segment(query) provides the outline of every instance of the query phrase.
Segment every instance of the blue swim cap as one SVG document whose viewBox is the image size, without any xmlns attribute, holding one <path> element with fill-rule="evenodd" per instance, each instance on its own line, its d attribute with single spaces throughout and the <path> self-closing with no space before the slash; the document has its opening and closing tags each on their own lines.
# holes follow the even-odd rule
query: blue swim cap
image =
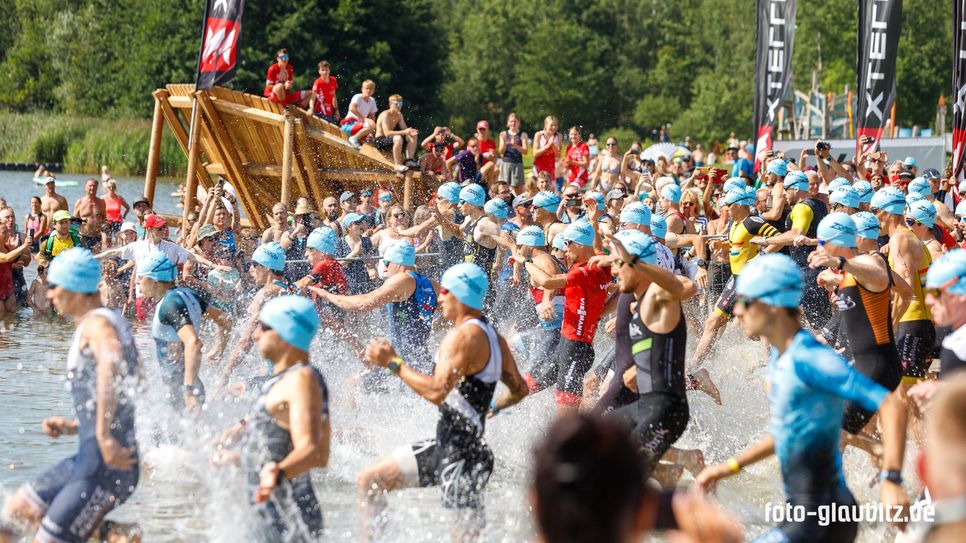
<svg viewBox="0 0 966 543">
<path fill-rule="evenodd" d="M 922 195 L 916 192 L 911 192 L 906 195 L 906 201 L 907 205 L 911 205 L 915 201 L 923 200 L 924 198 Z"/>
<path fill-rule="evenodd" d="M 861 180 L 856 182 L 852 185 L 853 191 L 854 189 L 859 197 L 860 203 L 870 203 L 875 191 L 872 186 L 868 181 Z"/>
<path fill-rule="evenodd" d="M 348 228 L 352 224 L 364 221 L 366 218 L 366 216 L 358 213 L 349 213 L 343 218 L 342 223 L 343 228 Z"/>
<path fill-rule="evenodd" d="M 594 246 L 595 232 L 592 225 L 585 220 L 580 219 L 567 226 L 558 236 L 562 236 L 565 240 L 577 243 L 586 246 Z"/>
<path fill-rule="evenodd" d="M 383 258 L 387 263 L 394 263 L 402 266 L 411 267 L 415 266 L 415 248 L 410 242 L 404 241 L 400 241 L 390 245 L 385 251 Z"/>
<path fill-rule="evenodd" d="M 564 251 L 567 247 L 567 240 L 562 237 L 562 236 L 558 234 L 553 239 L 551 245 L 553 249 Z"/>
<path fill-rule="evenodd" d="M 164 252 L 158 251 L 153 251 L 144 256 L 137 261 L 137 276 L 142 277 L 146 277 L 163 282 L 174 282 L 177 276 L 178 270 Z"/>
<path fill-rule="evenodd" d="M 759 255 L 748 262 L 737 279 L 736 291 L 739 296 L 759 301 L 770 306 L 794 308 L 799 306 L 803 297 L 802 274 L 798 267 L 790 257 L 780 253 Z"/>
<path fill-rule="evenodd" d="M 807 191 L 809 186 L 808 176 L 803 171 L 793 171 L 786 176 L 783 180 L 783 185 L 786 190 L 796 190 Z"/>
<path fill-rule="evenodd" d="M 667 231 L 667 223 L 664 216 L 657 214 L 652 214 L 650 224 L 652 236 L 660 240 L 665 239 Z"/>
<path fill-rule="evenodd" d="M 774 174 L 780 177 L 784 177 L 787 173 L 787 162 L 781 159 L 774 159 L 769 162 L 767 168 L 767 172 Z"/>
<path fill-rule="evenodd" d="M 471 184 L 461 189 L 459 193 L 459 200 L 474 206 L 482 208 L 485 204 L 487 195 L 483 187 L 475 183 L 471 183 Z"/>
<path fill-rule="evenodd" d="M 261 310 L 258 317 L 259 321 L 276 332 L 283 340 L 298 349 L 308 352 L 312 341 L 319 328 L 320 320 L 314 304 L 307 298 L 295 295 L 286 295 L 274 298 L 266 303 Z"/>
<path fill-rule="evenodd" d="M 875 215 L 867 211 L 861 211 L 851 216 L 856 228 L 856 233 L 857 237 L 876 240 L 880 232 L 881 226 Z"/>
<path fill-rule="evenodd" d="M 484 301 L 489 284 L 489 280 L 485 272 L 478 266 L 472 263 L 460 263 L 449 268 L 442 276 L 440 283 L 441 287 L 445 289 L 458 300 L 465 305 L 477 310 L 482 310 Z"/>
<path fill-rule="evenodd" d="M 437 191 L 437 198 L 442 199 L 454 204 L 458 203 L 459 199 L 460 189 L 461 189 L 460 185 L 454 182 L 447 182 L 440 186 Z"/>
<path fill-rule="evenodd" d="M 873 196 L 870 202 L 870 206 L 891 214 L 901 215 L 905 213 L 906 203 L 905 195 L 896 188 L 890 186 L 886 186 L 876 192 Z"/>
<path fill-rule="evenodd" d="M 552 192 L 546 191 L 540 191 L 534 198 L 532 203 L 534 207 L 541 208 L 552 213 L 556 213 L 558 207 L 561 201 L 561 197 Z"/>
<path fill-rule="evenodd" d="M 682 190 L 678 185 L 674 184 L 669 184 L 664 186 L 661 190 L 661 196 L 666 199 L 675 204 L 680 202 L 682 194 Z"/>
<path fill-rule="evenodd" d="M 966 217 L 966 199 L 962 200 L 956 207 L 954 214 L 958 217 L 963 218 L 961 217 Z"/>
<path fill-rule="evenodd" d="M 650 226 L 651 218 L 652 213 L 650 209 L 642 203 L 638 202 L 633 202 L 623 208 L 620 214 L 619 219 L 621 223 L 627 223 L 642 226 Z"/>
<path fill-rule="evenodd" d="M 744 189 L 748 186 L 744 179 L 739 177 L 730 177 L 723 185 L 723 191 L 726 193 L 736 189 Z"/>
<path fill-rule="evenodd" d="M 960 182 L 957 188 L 958 188 L 958 192 L 963 193 L 961 192 L 966 192 L 966 180 L 965 180 L 961 182 Z"/>
<path fill-rule="evenodd" d="M 605 210 L 606 208 L 605 199 L 603 194 L 599 192 L 595 191 L 591 191 L 584 194 L 581 199 L 583 201 L 593 200 L 597 205 L 598 210 Z"/>
<path fill-rule="evenodd" d="M 657 261 L 657 251 L 656 244 L 653 238 L 639 231 L 633 230 L 627 230 L 616 233 L 615 238 L 619 240 L 630 254 L 638 257 L 643 262 L 647 264 L 656 265 Z"/>
<path fill-rule="evenodd" d="M 841 212 L 832 212 L 822 219 L 817 227 L 817 236 L 819 240 L 840 246 L 850 248 L 855 248 L 857 231 L 856 225 L 852 219 L 848 214 Z"/>
<path fill-rule="evenodd" d="M 338 239 L 334 231 L 330 228 L 326 226 L 320 226 L 311 232 L 306 241 L 306 246 L 325 254 L 334 255 L 336 250 Z"/>
<path fill-rule="evenodd" d="M 484 206 L 484 212 L 495 216 L 501 219 L 506 219 L 509 214 L 509 206 L 502 198 L 493 198 L 486 202 Z"/>
<path fill-rule="evenodd" d="M 859 196 L 851 186 L 843 186 L 830 194 L 829 199 L 830 203 L 842 205 L 849 208 L 858 209 L 859 205 Z"/>
<path fill-rule="evenodd" d="M 926 287 L 940 289 L 954 295 L 966 295 L 966 250 L 957 248 L 949 251 L 930 265 L 926 277 Z"/>
<path fill-rule="evenodd" d="M 542 229 L 537 226 L 529 226 L 522 229 L 516 236 L 516 243 L 521 246 L 538 247 L 546 247 L 546 238 Z"/>
<path fill-rule="evenodd" d="M 914 167 L 918 167 L 917 162 L 915 158 L 911 156 L 907 156 L 903 161 L 903 165 L 907 168 Z"/>
<path fill-rule="evenodd" d="M 258 246 L 252 255 L 252 261 L 262 266 L 278 272 L 283 270 L 285 266 L 286 258 L 285 250 L 282 245 L 276 242 L 269 242 Z"/>
<path fill-rule="evenodd" d="M 912 180 L 907 187 L 907 194 L 918 193 L 924 197 L 932 195 L 930 183 L 926 178 L 920 176 Z"/>
<path fill-rule="evenodd" d="M 847 186 L 851 186 L 848 180 L 844 178 L 840 177 L 835 177 L 828 185 L 828 191 L 830 194 L 838 190 L 843 187 Z"/>
<path fill-rule="evenodd" d="M 725 203 L 729 204 L 750 205 L 754 204 L 756 198 L 755 191 L 749 187 L 742 189 L 737 189 L 729 191 L 725 194 L 724 199 Z"/>
<path fill-rule="evenodd" d="M 937 213 L 935 206 L 933 203 L 927 200 L 922 199 L 914 202 L 909 206 L 909 215 L 924 226 L 928 228 L 932 228 L 934 224 Z"/>
<path fill-rule="evenodd" d="M 59 286 L 68 291 L 86 294 L 98 293 L 98 285 L 101 279 L 102 268 L 100 263 L 96 260 L 91 252 L 85 248 L 75 247 L 64 250 L 60 253 L 50 262 L 47 279 L 48 283 Z"/>
</svg>

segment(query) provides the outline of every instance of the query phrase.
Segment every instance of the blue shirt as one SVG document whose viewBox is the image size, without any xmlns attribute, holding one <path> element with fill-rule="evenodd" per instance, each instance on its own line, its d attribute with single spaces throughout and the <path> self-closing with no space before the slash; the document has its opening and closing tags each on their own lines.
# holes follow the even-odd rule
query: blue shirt
<svg viewBox="0 0 966 543">
<path fill-rule="evenodd" d="M 845 485 L 839 449 L 841 427 L 846 401 L 850 401 L 869 411 L 877 411 L 889 391 L 851 367 L 844 358 L 803 329 L 797 333 L 786 351 L 780 354 L 773 347 L 768 370 L 771 433 L 775 441 L 775 450 L 779 460 L 787 497 L 794 502 L 797 496 L 812 495 L 823 490 Z"/>
</svg>

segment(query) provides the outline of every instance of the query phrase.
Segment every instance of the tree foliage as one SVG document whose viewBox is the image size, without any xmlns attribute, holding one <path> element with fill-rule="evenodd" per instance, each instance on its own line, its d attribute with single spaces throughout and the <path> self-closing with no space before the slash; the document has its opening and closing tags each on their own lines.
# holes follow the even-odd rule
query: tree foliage
<svg viewBox="0 0 966 543">
<path fill-rule="evenodd" d="M 618 126 L 647 138 L 665 124 L 675 137 L 688 134 L 703 140 L 723 139 L 731 131 L 750 137 L 754 89 L 755 5 L 754 0 L 515 0 L 511 2 L 348 0 L 277 0 L 273 2 L 246 2 L 238 77 L 228 86 L 260 94 L 266 70 L 278 48 L 288 48 L 299 88 L 307 88 L 316 75 L 316 62 L 328 59 L 339 82 L 343 107 L 365 78 L 375 80 L 380 105 L 390 93 L 404 95 L 409 123 L 428 130 L 433 124 L 447 124 L 465 135 L 482 118 L 501 128 L 509 111 L 517 111 L 530 131 L 541 127 L 545 115 L 557 115 L 563 128 L 576 123 L 598 133 Z M 147 117 L 152 113 L 150 93 L 165 83 L 194 80 L 204 0 L 0 0 L 0 106 L 14 111 L 52 110 L 78 116 Z M 903 125 L 932 126 L 939 94 L 949 94 L 950 81 L 952 0 L 906 0 L 898 64 L 898 121 Z M 814 73 L 820 91 L 839 93 L 856 85 L 856 0 L 799 0 L 793 71 L 796 88 L 809 90 Z"/>
</svg>

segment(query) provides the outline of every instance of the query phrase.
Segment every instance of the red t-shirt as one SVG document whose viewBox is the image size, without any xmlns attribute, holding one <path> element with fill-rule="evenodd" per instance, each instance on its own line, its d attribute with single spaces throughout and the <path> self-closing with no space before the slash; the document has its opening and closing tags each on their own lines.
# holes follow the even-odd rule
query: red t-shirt
<svg viewBox="0 0 966 543">
<path fill-rule="evenodd" d="M 270 66 L 267 73 L 266 85 L 264 91 L 264 96 L 268 97 L 272 95 L 272 89 L 276 83 L 293 80 L 294 76 L 294 70 L 291 64 L 286 65 L 286 72 L 281 72 L 279 65 L 276 63 Z"/>
<path fill-rule="evenodd" d="M 487 139 L 479 139 L 479 145 L 480 153 L 483 154 L 490 152 L 494 153 L 494 157 L 496 154 L 496 144 L 493 140 Z M 483 165 L 491 161 L 491 160 L 484 158 L 483 161 Z"/>
<path fill-rule="evenodd" d="M 333 105 L 335 97 L 335 92 L 338 88 L 336 77 L 330 76 L 328 83 L 324 82 L 322 77 L 317 78 L 314 82 L 311 90 L 321 97 L 315 101 L 315 113 L 319 113 L 324 115 L 331 116 L 335 114 L 335 109 Z"/>
<path fill-rule="evenodd" d="M 448 140 L 445 144 L 443 157 L 444 161 L 449 159 L 453 154 L 455 150 L 454 144 Z M 423 146 L 424 149 L 429 152 L 432 152 L 435 144 L 435 140 Z"/>
<path fill-rule="evenodd" d="M 592 266 L 587 262 L 573 267 L 567 273 L 567 283 L 563 290 L 565 301 L 565 307 L 561 332 L 563 337 L 571 340 L 592 343 L 607 299 L 607 289 L 611 282 L 611 273 L 609 269 Z"/>
<path fill-rule="evenodd" d="M 315 282 L 314 286 L 336 294 L 343 294 L 348 292 L 348 285 L 345 270 L 339 263 L 331 259 L 326 259 L 316 264 L 312 269 L 310 275 Z M 313 292 L 313 299 L 317 296 Z"/>
<path fill-rule="evenodd" d="M 550 150 L 539 156 L 534 158 L 533 163 L 533 168 L 535 172 L 545 171 L 549 173 L 552 179 L 556 179 L 556 169 L 557 151 L 555 150 Z M 547 136 L 543 135 L 541 139 L 541 147 L 546 144 L 548 140 Z M 560 134 L 554 134 L 554 140 L 559 144 Z M 537 138 L 535 138 L 534 148 L 535 152 L 537 148 Z"/>
<path fill-rule="evenodd" d="M 589 148 L 585 142 L 581 142 L 576 145 L 572 144 L 568 146 L 566 153 L 567 158 L 572 161 L 583 161 L 589 157 Z M 577 184 L 582 187 L 587 182 L 589 174 L 587 168 L 573 164 L 569 166 L 568 182 Z"/>
</svg>

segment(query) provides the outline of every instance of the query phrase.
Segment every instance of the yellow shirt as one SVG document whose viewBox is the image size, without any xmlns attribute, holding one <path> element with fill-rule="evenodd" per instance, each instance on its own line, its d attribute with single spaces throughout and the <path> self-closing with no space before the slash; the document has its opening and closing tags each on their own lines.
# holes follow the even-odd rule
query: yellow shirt
<svg viewBox="0 0 966 543">
<path fill-rule="evenodd" d="M 911 286 L 913 290 L 913 298 L 908 307 L 900 319 L 900 322 L 931 320 L 931 312 L 928 306 L 925 302 L 925 293 L 923 287 L 929 267 L 932 262 L 931 254 L 926 245 L 907 227 L 901 227 L 900 230 L 905 230 L 909 236 L 914 237 L 919 243 L 922 253 L 922 260 L 919 269 L 913 275 L 913 282 Z M 890 251 L 889 260 L 890 265 L 894 270 L 893 256 Z"/>
<path fill-rule="evenodd" d="M 779 232 L 772 226 L 759 216 L 750 216 L 742 221 L 736 221 L 732 223 L 728 237 L 730 244 L 729 258 L 732 274 L 737 276 L 750 259 L 754 258 L 759 252 L 758 245 L 749 243 L 752 238 L 758 236 L 767 238 L 775 235 Z"/>
<path fill-rule="evenodd" d="M 73 238 L 69 233 L 66 240 L 61 240 L 55 233 L 50 235 L 53 240 L 51 247 L 51 256 L 57 256 L 61 252 L 67 249 L 71 248 L 75 246 L 73 242 Z"/>
</svg>

